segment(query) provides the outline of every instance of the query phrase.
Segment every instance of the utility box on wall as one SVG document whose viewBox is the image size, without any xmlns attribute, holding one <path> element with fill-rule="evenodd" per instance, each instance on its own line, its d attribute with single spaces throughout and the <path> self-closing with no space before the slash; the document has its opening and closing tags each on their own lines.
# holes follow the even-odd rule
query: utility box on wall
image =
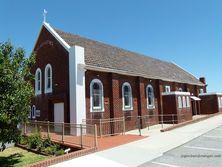
<svg viewBox="0 0 222 167">
<path fill-rule="evenodd" d="M 163 107 L 163 116 L 162 116 L 164 123 L 169 124 L 176 123 L 180 123 L 185 121 L 192 120 L 192 109 L 190 99 L 190 93 L 188 92 L 164 92 L 166 93 L 162 93 Z"/>
<path fill-rule="evenodd" d="M 201 98 L 200 104 L 201 114 L 212 114 L 220 112 L 222 112 L 222 93 L 201 93 L 203 94 L 199 94 L 200 100 Z"/>
</svg>

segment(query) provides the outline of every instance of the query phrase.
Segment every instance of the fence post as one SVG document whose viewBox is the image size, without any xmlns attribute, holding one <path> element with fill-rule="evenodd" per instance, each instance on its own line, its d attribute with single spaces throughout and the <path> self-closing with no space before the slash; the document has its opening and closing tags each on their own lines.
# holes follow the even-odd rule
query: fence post
<svg viewBox="0 0 222 167">
<path fill-rule="evenodd" d="M 83 128 L 81 123 L 80 125 L 80 143 L 82 149 L 83 147 Z"/>
<path fill-rule="evenodd" d="M 50 130 L 50 125 L 48 124 L 50 124 L 48 120 L 47 122 L 47 129 L 48 139 L 50 136 L 49 137 Z"/>
<path fill-rule="evenodd" d="M 123 134 L 125 135 L 126 128 L 125 127 L 125 116 L 123 116 Z"/>
<path fill-rule="evenodd" d="M 37 120 L 35 120 L 35 132 L 37 133 L 38 132 L 37 127 Z"/>
<path fill-rule="evenodd" d="M 173 127 L 174 125 L 174 114 L 172 114 L 172 115 Z"/>
<path fill-rule="evenodd" d="M 139 133 L 139 136 L 141 136 L 141 124 L 140 119 L 141 119 L 139 115 L 138 119 L 139 118 L 138 120 L 140 120 L 136 122 L 138 122 Z"/>
<path fill-rule="evenodd" d="M 94 128 L 94 141 L 95 143 L 94 142 L 96 149 L 98 147 L 97 134 L 97 125 L 95 123 Z"/>
<path fill-rule="evenodd" d="M 100 137 L 102 137 L 102 120 L 100 118 Z"/>
<path fill-rule="evenodd" d="M 64 122 L 62 122 L 62 143 L 64 143 Z"/>
</svg>

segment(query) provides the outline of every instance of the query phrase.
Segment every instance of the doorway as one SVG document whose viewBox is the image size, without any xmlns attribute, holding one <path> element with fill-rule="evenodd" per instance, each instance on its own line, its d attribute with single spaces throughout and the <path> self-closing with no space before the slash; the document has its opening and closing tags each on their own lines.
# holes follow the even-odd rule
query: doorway
<svg viewBox="0 0 222 167">
<path fill-rule="evenodd" d="M 65 122 L 64 121 L 64 103 L 54 103 L 54 122 L 57 122 L 55 123 L 54 128 L 54 131 L 57 132 L 62 132 L 62 126 L 61 124 L 55 124 L 57 123 Z"/>
</svg>

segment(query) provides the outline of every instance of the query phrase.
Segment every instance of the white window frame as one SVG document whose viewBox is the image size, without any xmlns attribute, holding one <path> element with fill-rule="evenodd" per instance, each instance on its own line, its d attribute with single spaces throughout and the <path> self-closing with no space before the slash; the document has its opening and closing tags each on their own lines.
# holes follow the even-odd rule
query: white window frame
<svg viewBox="0 0 222 167">
<path fill-rule="evenodd" d="M 168 85 L 166 85 L 165 88 L 165 92 L 171 92 L 171 87 Z"/>
<path fill-rule="evenodd" d="M 36 117 L 36 106 L 34 105 L 33 104 L 32 109 L 31 115 L 32 119 L 35 119 Z"/>
<path fill-rule="evenodd" d="M 147 109 L 154 109 L 155 107 L 155 99 L 153 86 L 149 84 L 150 85 L 147 85 L 146 89 L 147 103 Z M 151 90 L 151 105 L 149 105 L 149 100 L 148 93 L 149 87 Z"/>
<path fill-rule="evenodd" d="M 132 90 L 131 86 L 128 82 L 124 82 L 126 83 L 123 83 L 122 88 L 122 107 L 123 111 L 128 111 L 133 110 L 132 94 Z M 124 93 L 124 87 L 127 86 L 129 87 L 129 92 L 130 90 L 129 95 L 129 103 L 130 105 L 129 106 L 125 106 Z"/>
<path fill-rule="evenodd" d="M 182 105 L 182 101 L 181 96 L 178 96 L 178 107 L 180 110 L 183 106 Z"/>
<path fill-rule="evenodd" d="M 51 64 L 47 64 L 45 68 L 45 74 L 44 72 L 45 76 L 44 78 L 45 80 L 45 88 L 44 92 L 47 93 L 52 93 L 52 68 Z M 47 87 L 48 83 L 48 69 L 50 69 L 50 78 L 49 76 L 50 80 L 50 88 Z"/>
<path fill-rule="evenodd" d="M 218 97 L 218 107 L 221 108 L 222 106 L 222 97 Z"/>
<path fill-rule="evenodd" d="M 186 102 L 186 97 L 184 95 L 182 98 L 182 102 L 183 108 L 186 108 L 187 107 Z"/>
<path fill-rule="evenodd" d="M 38 67 L 35 73 L 35 95 L 40 95 L 42 92 L 42 75 L 40 67 L 39 69 Z M 38 84 L 40 81 L 40 89 L 38 89 Z M 40 74 L 40 80 L 38 80 L 38 74 Z"/>
<path fill-rule="evenodd" d="M 222 97 L 220 97 L 220 103 L 222 109 Z"/>
<path fill-rule="evenodd" d="M 98 79 L 93 79 L 90 84 L 90 111 L 93 112 L 104 112 L 104 93 L 103 86 L 102 82 Z M 93 87 L 94 83 L 95 83 L 99 84 L 101 93 L 100 96 L 101 100 L 100 101 L 100 106 L 98 107 L 94 107 L 93 104 Z"/>
<path fill-rule="evenodd" d="M 204 93 L 204 89 L 202 88 L 200 89 L 199 90 L 200 95 L 202 93 Z"/>
<path fill-rule="evenodd" d="M 186 97 L 187 107 L 190 108 L 190 97 L 188 96 Z"/>
</svg>

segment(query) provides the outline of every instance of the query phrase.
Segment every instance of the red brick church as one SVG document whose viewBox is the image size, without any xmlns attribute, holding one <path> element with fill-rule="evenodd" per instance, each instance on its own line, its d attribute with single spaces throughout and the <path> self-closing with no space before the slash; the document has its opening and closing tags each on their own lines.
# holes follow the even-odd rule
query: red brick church
<svg viewBox="0 0 222 167">
<path fill-rule="evenodd" d="M 188 120 L 192 118 L 192 115 L 200 114 L 200 110 L 199 93 L 206 93 L 206 87 L 205 78 L 198 79 L 180 67 L 175 64 L 139 54 L 76 35 L 52 28 L 48 23 L 43 22 L 41 29 L 34 47 L 34 51 L 36 55 L 36 62 L 31 71 L 35 76 L 35 80 L 33 84 L 35 89 L 35 96 L 32 101 L 32 110 L 30 118 L 39 120 L 60 122 L 81 123 L 83 119 L 96 119 L 125 117 L 130 116 L 157 115 L 175 113 L 181 113 L 185 115 L 184 119 Z"/>
</svg>

